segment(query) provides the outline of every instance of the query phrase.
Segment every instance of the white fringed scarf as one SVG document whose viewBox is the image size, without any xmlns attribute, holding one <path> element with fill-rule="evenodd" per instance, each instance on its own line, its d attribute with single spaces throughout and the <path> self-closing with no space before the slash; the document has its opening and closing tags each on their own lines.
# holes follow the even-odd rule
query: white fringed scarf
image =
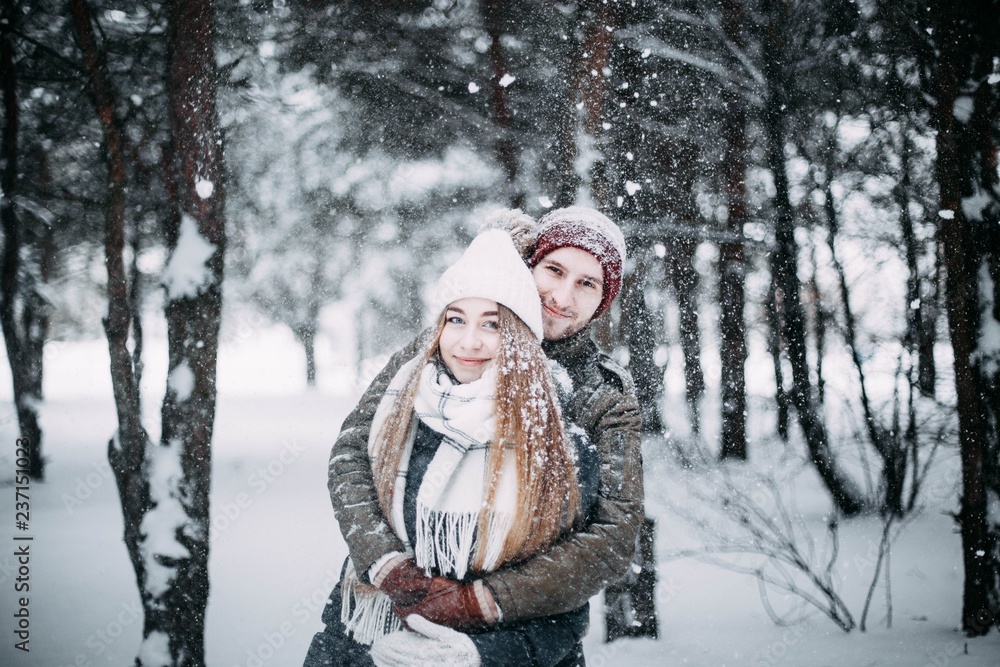
<svg viewBox="0 0 1000 667">
<path fill-rule="evenodd" d="M 513 454 L 506 455 L 494 498 L 492 514 L 486 539 L 475 534 L 484 499 L 487 451 L 495 431 L 494 400 L 497 372 L 492 364 L 478 381 L 456 384 L 448 373 L 433 363 L 427 363 L 421 372 L 414 408 L 416 418 L 444 437 L 421 480 L 417 496 L 416 537 L 412 542 L 405 530 L 403 507 L 408 468 L 416 433 L 416 423 L 408 436 L 396 478 L 389 523 L 422 568 L 460 580 L 464 578 L 480 549 L 485 549 L 484 570 L 495 570 L 516 509 L 517 481 Z M 343 581 L 342 619 L 349 632 L 361 643 L 370 644 L 379 636 L 401 627 L 388 598 L 374 586 L 361 583 L 350 561 Z M 418 362 L 418 357 L 404 365 L 393 378 L 376 411 L 371 427 L 368 448 L 370 459 L 375 461 L 384 444 L 378 437 L 395 401 Z"/>
</svg>

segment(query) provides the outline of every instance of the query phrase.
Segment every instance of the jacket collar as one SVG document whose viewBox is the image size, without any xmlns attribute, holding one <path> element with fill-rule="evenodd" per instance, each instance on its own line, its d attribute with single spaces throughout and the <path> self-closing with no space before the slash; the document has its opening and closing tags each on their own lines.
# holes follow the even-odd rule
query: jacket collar
<svg viewBox="0 0 1000 667">
<path fill-rule="evenodd" d="M 544 340 L 542 346 L 547 357 L 557 362 L 568 369 L 574 368 L 591 357 L 596 348 L 591 339 L 591 325 L 588 324 L 579 331 L 563 339 L 554 341 Z"/>
</svg>

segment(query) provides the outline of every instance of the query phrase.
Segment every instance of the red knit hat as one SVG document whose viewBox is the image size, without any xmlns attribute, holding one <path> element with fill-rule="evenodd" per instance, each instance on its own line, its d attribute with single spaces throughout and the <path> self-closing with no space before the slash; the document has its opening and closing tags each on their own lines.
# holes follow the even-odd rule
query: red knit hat
<svg viewBox="0 0 1000 667">
<path fill-rule="evenodd" d="M 548 254 L 562 247 L 573 247 L 586 251 L 595 257 L 601 265 L 603 272 L 603 291 L 601 301 L 592 319 L 596 319 L 606 311 L 620 291 L 626 254 L 625 239 L 619 227 L 608 218 L 594 209 L 580 206 L 571 206 L 554 210 L 541 217 L 538 222 L 540 228 L 535 249 L 529 261 L 529 266 L 534 267 Z"/>
</svg>

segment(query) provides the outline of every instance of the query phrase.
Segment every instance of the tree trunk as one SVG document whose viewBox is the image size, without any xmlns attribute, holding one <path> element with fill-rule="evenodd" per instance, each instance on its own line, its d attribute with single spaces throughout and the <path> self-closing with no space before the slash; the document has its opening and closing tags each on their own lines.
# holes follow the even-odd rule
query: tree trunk
<svg viewBox="0 0 1000 667">
<path fill-rule="evenodd" d="M 745 308 L 745 277 L 747 269 L 743 241 L 743 227 L 749 219 L 746 180 L 748 151 L 746 102 L 735 93 L 727 90 L 724 94 L 725 117 L 723 122 L 724 156 L 722 167 L 725 193 L 728 210 L 727 229 L 734 238 L 720 244 L 719 272 L 721 429 L 720 434 L 720 459 L 747 460 L 745 363 L 747 354 L 744 312 Z M 722 26 L 727 37 L 741 49 L 744 45 L 743 29 L 744 16 L 742 3 L 732 0 L 722 0 Z"/>
<path fill-rule="evenodd" d="M 777 185 L 777 211 L 776 245 L 771 258 L 772 270 L 780 291 L 784 327 L 782 333 L 792 372 L 792 385 L 788 393 L 791 405 L 795 408 L 811 460 L 839 510 L 849 516 L 859 513 L 864 507 L 862 496 L 851 480 L 839 470 L 831 452 L 826 429 L 814 397 L 806 354 L 806 343 L 804 313 L 799 296 L 799 283 L 797 273 L 798 246 L 795 241 L 791 208 L 788 202 L 787 178 L 784 174 L 784 158 L 780 153 L 783 143 L 776 137 L 771 137 L 771 165 Z"/>
<path fill-rule="evenodd" d="M 655 593 L 657 577 L 655 554 L 655 520 L 646 517 L 637 536 L 637 542 L 633 565 L 625 579 L 620 582 L 608 586 L 605 592 L 605 642 L 610 642 L 622 637 L 645 637 L 658 638 L 658 621 L 655 609 Z"/>
<path fill-rule="evenodd" d="M 181 0 L 173 4 L 167 23 L 170 57 L 167 84 L 172 142 L 166 178 L 178 224 L 165 231 L 172 254 L 164 275 L 170 373 L 162 410 L 161 442 L 154 446 L 141 424 L 137 365 L 128 348 L 129 333 L 136 314 L 124 263 L 126 174 L 124 139 L 115 111 L 115 94 L 108 80 L 104 52 L 98 44 L 86 0 L 71 0 L 70 7 L 103 132 L 109 167 L 105 246 L 109 296 L 108 315 L 105 321 L 119 429 L 109 445 L 109 458 L 117 481 L 124 515 L 125 541 L 136 575 L 144 612 L 143 641 L 135 664 L 204 665 L 204 623 L 208 592 L 208 562 L 210 451 L 215 405 L 215 365 L 221 304 L 222 266 L 224 243 L 221 141 L 215 114 L 215 77 L 211 3 Z M 200 248 L 205 258 L 178 258 L 174 252 L 182 236 L 187 246 Z"/>
<path fill-rule="evenodd" d="M 18 184 L 19 155 L 18 150 L 20 112 L 17 94 L 17 68 L 14 50 L 14 33 L 18 12 L 12 0 L 4 0 L 0 8 L 0 86 L 3 98 L 4 120 L 0 142 L 0 162 L 3 166 L 0 175 L 0 225 L 4 238 L 3 254 L 0 258 L 0 317 L 12 378 L 14 402 L 21 439 L 26 439 L 29 454 L 28 475 L 37 480 L 44 479 L 44 464 L 41 429 L 38 416 L 38 407 L 42 397 L 43 349 L 48 330 L 48 302 L 41 294 L 41 283 L 47 279 L 45 258 L 51 242 L 51 228 L 40 235 L 33 233 L 16 214 L 14 201 Z"/>
<path fill-rule="evenodd" d="M 306 358 L 306 364 L 307 386 L 311 388 L 316 386 L 315 338 L 319 329 L 319 315 L 322 304 L 321 299 L 325 293 L 324 284 L 324 264 L 323 257 L 319 256 L 315 260 L 311 274 L 311 291 L 307 298 L 306 320 L 295 327 L 295 335 L 303 345 Z"/>
<path fill-rule="evenodd" d="M 108 165 L 107 185 L 108 189 L 105 205 L 105 261 L 108 274 L 108 312 L 104 324 L 109 346 L 113 392 L 116 407 L 118 428 L 108 447 L 108 456 L 118 487 L 124 517 L 124 539 L 136 577 L 144 612 L 144 638 L 149 635 L 149 618 L 156 603 L 148 591 L 147 581 L 150 575 L 143 554 L 144 535 L 141 519 L 151 508 L 149 482 L 144 473 L 152 444 L 141 422 L 139 385 L 128 348 L 131 315 L 128 294 L 129 288 L 124 264 L 126 175 L 123 134 L 115 110 L 114 92 L 109 84 L 104 51 L 98 46 L 86 0 L 71 0 L 69 7 L 104 139 L 104 150 Z"/>
<path fill-rule="evenodd" d="M 556 111 L 557 123 L 556 135 L 552 146 L 550 159 L 544 162 L 546 169 L 542 176 L 552 206 L 557 208 L 572 205 L 575 201 L 580 182 L 575 165 L 577 154 L 578 117 L 575 105 L 578 94 L 576 48 L 572 48 L 562 59 L 558 66 L 562 72 L 562 80 L 565 84 L 564 94 L 560 96 L 558 108 Z M 571 27 L 566 27 L 572 39 L 574 32 Z"/>
<path fill-rule="evenodd" d="M 176 193 L 174 207 L 180 214 L 180 228 L 167 235 L 176 249 L 180 238 L 194 234 L 208 256 L 197 269 L 201 272 L 201 283 L 189 288 L 167 281 L 168 368 L 171 372 L 162 408 L 161 449 L 174 450 L 182 475 L 177 491 L 185 516 L 175 532 L 184 557 L 175 565 L 176 579 L 167 594 L 166 612 L 156 619 L 170 639 L 170 658 L 178 665 L 204 665 L 204 624 L 209 588 L 208 570 L 209 498 L 211 475 L 211 447 L 216 401 L 216 365 L 221 314 L 225 235 L 222 142 L 215 105 L 216 75 L 213 38 L 214 16 L 213 2 L 202 0 L 174 0 L 168 19 L 168 63 L 167 86 L 172 144 L 170 174 Z M 178 259 L 172 252 L 171 263 Z"/>
<path fill-rule="evenodd" d="M 700 432 L 700 405 L 705 386 L 701 360 L 701 342 L 699 325 L 698 290 L 700 281 L 694 263 L 698 240 L 680 231 L 667 240 L 665 260 L 668 278 L 678 305 L 680 344 L 684 361 L 685 395 L 693 434 Z M 682 227 L 696 227 L 700 221 L 694 190 L 698 167 L 699 147 L 692 141 L 679 137 L 662 138 L 652 152 L 662 185 L 654 196 L 655 208 Z"/>
<path fill-rule="evenodd" d="M 918 343 L 918 380 L 921 391 L 924 395 L 934 397 L 937 376 L 934 351 L 937 340 L 937 328 L 940 310 L 941 294 L 941 283 L 940 270 L 943 262 L 935 260 L 935 273 L 926 297 L 922 299 L 921 318 Z M 940 252 L 935 242 L 934 249 L 936 255 Z"/>
<path fill-rule="evenodd" d="M 700 355 L 701 351 L 697 293 L 699 284 L 699 277 L 694 267 L 694 260 L 697 243 L 694 239 L 674 237 L 667 245 L 668 272 L 678 305 L 678 319 L 680 343 L 684 362 L 685 394 L 693 433 L 700 433 L 700 403 L 704 393 L 705 384 Z"/>
<path fill-rule="evenodd" d="M 597 140 L 601 132 L 601 121 L 608 92 L 605 71 L 610 56 L 611 34 L 605 27 L 613 26 L 611 8 L 599 0 L 586 0 L 580 4 L 575 15 L 576 22 L 565 27 L 572 41 L 579 25 L 583 38 L 570 46 L 562 63 L 563 79 L 566 84 L 566 93 L 558 110 L 558 128 L 547 180 L 554 196 L 553 205 L 559 207 L 574 204 L 583 179 L 577 170 L 576 161 L 579 154 L 578 139 L 581 130 Z M 606 198 L 602 192 L 596 192 L 598 200 L 606 206 Z M 582 122 L 577 110 L 577 103 L 582 105 Z M 598 171 L 604 168 L 595 164 Z"/>
<path fill-rule="evenodd" d="M 609 83 L 607 77 L 612 39 L 612 32 L 615 22 L 611 9 L 604 0 L 585 0 L 581 4 L 581 19 L 584 36 L 576 67 L 577 85 L 583 106 L 584 115 L 582 120 L 583 130 L 593 138 L 601 135 Z"/>
<path fill-rule="evenodd" d="M 720 262 L 719 307 L 720 311 L 721 409 L 720 459 L 747 460 L 746 412 L 747 408 L 745 374 L 746 350 L 744 312 L 744 279 L 746 268 L 742 243 L 726 241 L 721 247 Z"/>
<path fill-rule="evenodd" d="M 902 144 L 900 149 L 901 171 L 898 185 L 894 190 L 894 198 L 900 210 L 900 227 L 908 273 L 907 284 L 906 332 L 904 336 L 904 344 L 911 358 L 916 358 L 918 366 L 917 383 L 920 392 L 926 396 L 934 396 L 936 372 L 933 356 L 933 323 L 927 315 L 935 307 L 924 298 L 918 261 L 919 251 L 909 207 L 911 182 L 910 152 L 912 148 L 908 126 L 904 123 L 900 130 Z"/>
<path fill-rule="evenodd" d="M 776 430 L 779 437 L 783 442 L 788 443 L 789 437 L 790 403 L 785 385 L 783 362 L 781 347 L 781 310 L 780 295 L 776 283 L 776 277 L 772 271 L 766 308 L 768 325 L 767 332 L 767 339 L 768 349 L 771 356 L 775 383 Z"/>
<path fill-rule="evenodd" d="M 306 356 L 307 386 L 311 388 L 316 386 L 315 341 L 315 333 L 311 331 L 303 337 L 303 344 Z"/>
<path fill-rule="evenodd" d="M 933 8 L 934 33 L 938 46 L 932 94 L 936 103 L 931 112 L 937 136 L 936 175 L 940 189 L 941 231 L 946 272 L 946 300 L 954 363 L 963 481 L 958 522 L 961 529 L 965 575 L 963 590 L 962 629 L 969 636 L 985 635 L 1000 616 L 1000 518 L 989 504 L 1000 492 L 1000 346 L 986 333 L 1000 326 L 1000 203 L 998 197 L 996 124 L 998 111 L 996 93 L 987 81 L 994 59 L 1000 55 L 995 36 L 981 17 L 997 11 L 996 2 L 967 3 L 941 3 Z"/>
<path fill-rule="evenodd" d="M 646 302 L 647 277 L 646 260 L 640 248 L 629 248 L 630 253 L 636 258 L 634 269 L 626 276 L 622 290 L 621 327 L 629 353 L 628 367 L 635 383 L 644 433 L 660 434 L 663 430 L 660 412 L 660 404 L 662 400 L 663 370 L 655 364 L 654 358 L 657 342 L 655 333 L 663 328 L 657 326 L 657 318 L 650 310 Z"/>
<path fill-rule="evenodd" d="M 596 140 L 605 135 L 605 121 L 610 120 L 615 133 L 598 146 L 604 147 L 591 172 L 591 185 L 593 196 L 607 212 L 617 208 L 617 215 L 637 226 L 647 221 L 637 198 L 629 195 L 620 176 L 635 169 L 629 151 L 637 150 L 640 143 L 628 146 L 639 134 L 631 117 L 632 99 L 616 99 L 606 72 L 615 72 L 625 80 L 634 83 L 637 70 L 634 60 L 617 61 L 629 49 L 613 49 L 613 29 L 632 23 L 635 4 L 620 3 L 615 6 L 601 0 L 588 0 L 591 15 L 584 46 L 586 55 L 580 75 L 585 77 L 583 99 L 585 111 L 584 129 Z M 663 384 L 663 369 L 656 365 L 654 357 L 658 341 L 655 333 L 662 331 L 658 313 L 651 313 L 646 303 L 648 241 L 630 239 L 629 254 L 636 259 L 622 299 L 622 331 L 629 345 L 631 373 L 643 379 L 636 381 L 644 432 L 662 433 L 662 424 L 659 409 Z M 656 595 L 656 562 L 654 554 L 655 520 L 646 517 L 637 539 L 633 568 L 623 581 L 613 584 L 605 590 L 604 601 L 606 642 L 625 636 L 658 637 L 658 625 L 655 605 Z"/>
<path fill-rule="evenodd" d="M 315 320 L 310 322 L 299 325 L 295 327 L 294 332 L 296 338 L 303 346 L 306 364 L 306 374 L 307 386 L 311 388 L 316 386 L 316 381 L 315 338 L 318 328 Z"/>
<path fill-rule="evenodd" d="M 859 514 L 865 507 L 862 495 L 850 478 L 840 471 L 833 456 L 821 412 L 817 408 L 806 355 L 805 319 L 799 293 L 800 285 L 797 271 L 798 247 L 794 234 L 795 227 L 784 154 L 786 135 L 784 125 L 786 109 L 784 98 L 783 47 L 779 31 L 784 22 L 780 16 L 781 10 L 769 0 L 765 4 L 768 21 L 763 51 L 764 75 L 767 80 L 764 119 L 767 147 L 765 156 L 775 184 L 775 246 L 771 256 L 771 268 L 782 306 L 783 325 L 782 333 L 792 372 L 792 384 L 788 397 L 795 409 L 809 453 L 809 457 L 839 511 L 848 516 Z"/>
<path fill-rule="evenodd" d="M 507 84 L 501 82 L 504 76 L 509 74 L 509 66 L 501 38 L 503 34 L 502 24 L 504 16 L 503 0 L 485 0 L 482 4 L 482 11 L 484 28 L 490 41 L 488 54 L 493 68 L 493 75 L 490 82 L 491 100 L 493 111 L 493 126 L 497 135 L 494 141 L 494 150 L 495 158 L 505 175 L 508 203 L 513 208 L 522 208 L 525 202 L 525 193 L 518 183 L 520 153 L 514 134 L 513 121 L 507 94 Z"/>
<path fill-rule="evenodd" d="M 807 288 L 812 309 L 815 359 L 816 393 L 818 404 L 821 410 L 825 400 L 825 390 L 826 382 L 824 373 L 826 348 L 827 331 L 830 315 L 823 294 L 820 289 L 817 274 L 818 270 L 815 251 L 815 244 L 810 242 L 810 258 L 811 270 Z"/>
</svg>

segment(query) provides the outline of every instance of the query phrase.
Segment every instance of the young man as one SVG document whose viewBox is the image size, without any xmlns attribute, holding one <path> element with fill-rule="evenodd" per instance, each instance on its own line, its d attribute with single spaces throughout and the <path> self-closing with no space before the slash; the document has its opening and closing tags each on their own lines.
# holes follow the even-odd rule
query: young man
<svg viewBox="0 0 1000 667">
<path fill-rule="evenodd" d="M 499 621 L 506 625 L 578 609 L 602 589 L 624 577 L 633 559 L 637 534 L 644 518 L 642 466 L 640 448 L 641 423 L 632 380 L 627 371 L 599 351 L 591 339 L 591 321 L 605 313 L 620 290 L 625 258 L 625 240 L 617 225 L 597 211 L 580 206 L 554 210 L 539 219 L 538 239 L 528 261 L 541 299 L 545 353 L 565 368 L 572 382 L 572 394 L 565 417 L 585 430 L 596 447 L 600 461 L 599 498 L 585 526 L 561 540 L 544 555 L 493 571 L 476 581 L 443 583 L 421 600 L 421 593 L 427 590 L 422 573 L 402 553 L 405 548 L 384 519 L 375 492 L 367 446 L 373 415 L 390 379 L 424 341 L 418 340 L 396 354 L 368 388 L 355 409 L 345 420 L 330 457 L 330 498 L 357 571 L 388 593 L 419 598 L 408 610 L 439 624 L 457 628 L 475 628 Z M 579 644 L 576 655 L 567 655 L 560 665 L 576 665 L 583 660 Z M 327 608 L 323 621 L 331 620 L 341 610 Z M 484 663 L 498 660 L 499 656 L 484 656 Z"/>
</svg>

